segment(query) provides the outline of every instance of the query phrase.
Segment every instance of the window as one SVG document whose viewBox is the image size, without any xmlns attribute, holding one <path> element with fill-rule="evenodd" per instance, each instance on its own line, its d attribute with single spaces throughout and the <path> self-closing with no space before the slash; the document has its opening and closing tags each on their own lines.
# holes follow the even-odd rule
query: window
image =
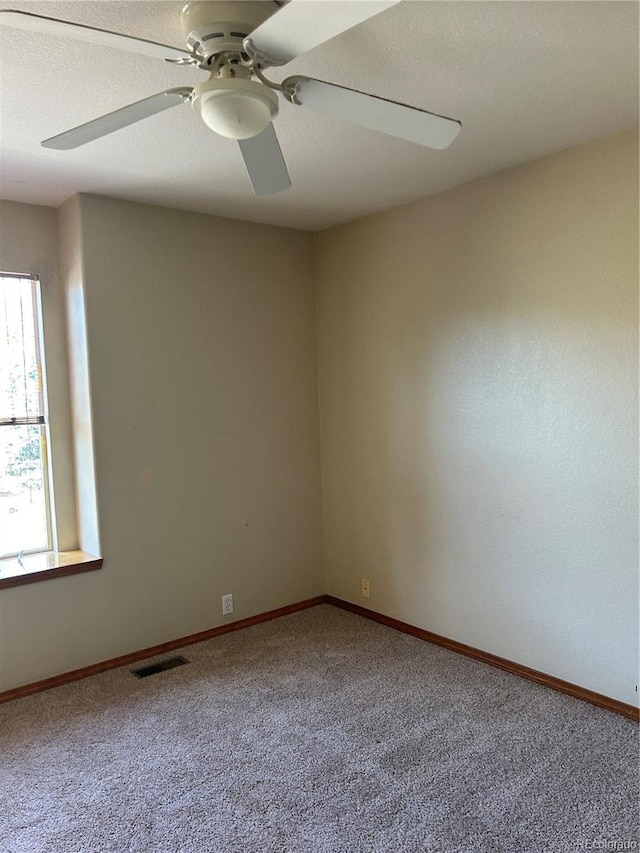
<svg viewBox="0 0 640 853">
<path fill-rule="evenodd" d="M 0 278 L 0 559 L 23 554 L 50 551 L 54 548 L 52 516 L 53 507 L 47 449 L 48 441 L 48 418 L 43 350 L 40 284 L 36 276 L 1 273 Z"/>
</svg>

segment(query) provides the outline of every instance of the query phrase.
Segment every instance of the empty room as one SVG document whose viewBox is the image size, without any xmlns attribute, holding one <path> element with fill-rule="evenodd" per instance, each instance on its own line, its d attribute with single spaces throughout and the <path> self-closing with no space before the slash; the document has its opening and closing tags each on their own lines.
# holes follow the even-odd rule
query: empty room
<svg viewBox="0 0 640 853">
<path fill-rule="evenodd" d="M 639 849 L 638 358 L 639 198 L 638 186 L 639 4 L 630 0 L 165 0 L 0 0 L 0 853 L 528 853 Z"/>
</svg>

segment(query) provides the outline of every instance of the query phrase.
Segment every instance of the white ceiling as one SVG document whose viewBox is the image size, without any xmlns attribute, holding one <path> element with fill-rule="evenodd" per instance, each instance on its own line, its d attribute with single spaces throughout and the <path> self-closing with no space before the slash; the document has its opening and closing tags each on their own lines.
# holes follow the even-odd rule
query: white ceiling
<svg viewBox="0 0 640 853">
<path fill-rule="evenodd" d="M 282 101 L 276 127 L 293 184 L 290 190 L 267 198 L 253 196 L 236 143 L 213 135 L 188 105 L 168 111 L 73 151 L 48 151 L 39 147 L 40 140 L 163 89 L 200 82 L 204 76 L 198 70 L 171 66 L 149 58 L 61 39 L 35 36 L 0 26 L 0 195 L 6 199 L 56 206 L 76 192 L 84 191 L 143 202 L 305 229 L 320 229 L 399 204 L 638 125 L 638 3 L 559 0 L 548 2 L 406 0 L 271 74 L 273 80 L 300 73 L 397 100 L 462 120 L 462 133 L 449 149 L 438 152 L 313 114 Z M 62 18 L 184 47 L 177 2 L 88 0 L 81 2 L 0 0 L 0 6 Z"/>
</svg>

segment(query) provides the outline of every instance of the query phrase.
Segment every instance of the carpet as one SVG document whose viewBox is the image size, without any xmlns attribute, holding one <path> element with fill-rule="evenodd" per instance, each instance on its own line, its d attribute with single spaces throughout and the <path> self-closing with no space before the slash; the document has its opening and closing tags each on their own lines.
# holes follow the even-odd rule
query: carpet
<svg viewBox="0 0 640 853">
<path fill-rule="evenodd" d="M 190 663 L 140 680 L 124 667 L 0 706 L 0 850 L 4 853 L 300 853 L 464 853 L 638 849 L 638 725 L 624 718 L 330 606 L 323 605 L 179 650 Z"/>
</svg>

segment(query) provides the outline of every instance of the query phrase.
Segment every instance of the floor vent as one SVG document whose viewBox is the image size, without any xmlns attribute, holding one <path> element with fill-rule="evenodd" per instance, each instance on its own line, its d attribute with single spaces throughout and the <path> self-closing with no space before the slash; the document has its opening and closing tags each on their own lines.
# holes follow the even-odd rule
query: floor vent
<svg viewBox="0 0 640 853">
<path fill-rule="evenodd" d="M 145 678 L 154 674 L 180 666 L 188 663 L 188 660 L 180 656 L 170 658 L 152 665 L 132 670 L 132 673 L 139 678 Z"/>
</svg>

